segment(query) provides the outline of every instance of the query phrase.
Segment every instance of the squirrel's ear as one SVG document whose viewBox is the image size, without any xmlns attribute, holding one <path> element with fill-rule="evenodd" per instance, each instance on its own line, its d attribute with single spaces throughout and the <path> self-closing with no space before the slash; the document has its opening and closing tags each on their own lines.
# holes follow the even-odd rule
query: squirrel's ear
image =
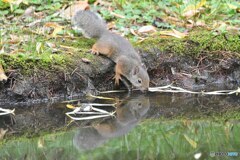
<svg viewBox="0 0 240 160">
<path fill-rule="evenodd" d="M 133 75 L 137 75 L 135 74 L 139 73 L 139 68 L 140 67 L 136 66 L 133 71 Z"/>
<path fill-rule="evenodd" d="M 142 65 L 143 69 L 148 70 L 148 69 L 143 62 Z"/>
</svg>

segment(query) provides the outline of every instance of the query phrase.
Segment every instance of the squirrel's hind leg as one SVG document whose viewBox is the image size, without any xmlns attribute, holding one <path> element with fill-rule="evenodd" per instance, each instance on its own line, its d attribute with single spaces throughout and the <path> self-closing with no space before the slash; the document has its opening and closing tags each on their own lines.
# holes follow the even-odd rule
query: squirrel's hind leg
<svg viewBox="0 0 240 160">
<path fill-rule="evenodd" d="M 98 41 L 92 46 L 91 53 L 98 55 L 100 54 L 98 53 L 100 53 L 108 57 L 110 57 L 112 55 L 112 51 L 111 47 L 112 49 L 111 45 L 110 45 L 106 43 L 102 43 L 101 41 Z"/>
</svg>

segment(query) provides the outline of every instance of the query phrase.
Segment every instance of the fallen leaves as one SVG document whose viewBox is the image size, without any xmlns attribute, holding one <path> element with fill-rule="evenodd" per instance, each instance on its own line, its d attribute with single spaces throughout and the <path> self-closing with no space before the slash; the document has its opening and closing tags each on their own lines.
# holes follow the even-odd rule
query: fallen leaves
<svg viewBox="0 0 240 160">
<path fill-rule="evenodd" d="M 118 14 L 114 12 L 110 12 L 112 15 L 118 18 L 122 18 L 122 19 L 126 18 L 126 17 L 120 14 Z"/>
<path fill-rule="evenodd" d="M 56 35 L 62 31 L 63 31 L 64 27 L 54 22 L 48 22 L 43 26 L 48 27 L 54 28 L 53 29 L 53 31 L 51 35 L 52 37 L 56 37 Z"/>
<path fill-rule="evenodd" d="M 141 27 L 138 31 L 138 33 L 142 34 L 145 33 L 152 33 L 156 32 L 156 28 L 155 27 L 151 25 L 149 25 Z"/>
<path fill-rule="evenodd" d="M 15 35 L 11 34 L 9 35 L 10 37 L 10 41 L 7 43 L 14 44 L 19 43 L 21 40 L 21 38 Z"/>
<path fill-rule="evenodd" d="M 3 2 L 11 4 L 19 5 L 24 1 L 22 0 L 2 0 Z"/>
<path fill-rule="evenodd" d="M 195 5 L 191 4 L 187 6 L 184 10 L 182 15 L 186 18 L 190 18 L 194 16 L 198 13 L 201 13 L 199 12 L 205 8 L 201 8 L 206 4 L 206 0 L 202 0 Z"/>
</svg>

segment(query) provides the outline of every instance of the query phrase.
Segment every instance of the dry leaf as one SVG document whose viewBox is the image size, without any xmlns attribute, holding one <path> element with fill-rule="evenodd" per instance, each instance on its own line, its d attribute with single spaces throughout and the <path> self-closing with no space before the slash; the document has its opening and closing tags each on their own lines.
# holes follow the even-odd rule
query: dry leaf
<svg viewBox="0 0 240 160">
<path fill-rule="evenodd" d="M 88 0 L 84 0 L 86 1 L 78 1 L 74 3 L 70 6 L 61 12 L 60 15 L 62 18 L 69 19 L 69 20 L 74 16 L 77 11 L 82 10 L 89 10 L 90 8 L 89 3 L 88 5 Z"/>
<path fill-rule="evenodd" d="M 116 28 L 115 22 L 111 21 L 113 22 L 109 22 L 107 25 L 107 27 L 110 31 L 110 29 Z"/>
<path fill-rule="evenodd" d="M 10 34 L 11 41 L 10 39 L 9 43 L 11 44 L 15 44 L 20 42 L 21 40 L 18 36 Z"/>
<path fill-rule="evenodd" d="M 130 31 L 133 35 L 138 36 L 138 34 L 133 30 L 135 29 L 130 28 Z"/>
<path fill-rule="evenodd" d="M 190 10 L 198 10 L 199 9 L 206 4 L 206 0 L 201 0 L 200 2 L 195 5 L 193 5 L 191 4 L 186 7 L 183 12 L 186 12 Z"/>
<path fill-rule="evenodd" d="M 139 33 L 151 33 L 156 32 L 156 28 L 154 26 L 148 25 L 149 26 L 144 26 L 139 29 L 138 32 Z"/>
<path fill-rule="evenodd" d="M 125 16 L 112 12 L 111 13 L 112 15 L 118 18 L 123 18 L 124 20 Z"/>
<path fill-rule="evenodd" d="M 76 107 L 72 105 L 68 104 L 65 106 L 70 109 L 75 109 Z"/>
<path fill-rule="evenodd" d="M 3 128 L 0 128 L 0 140 L 2 140 L 4 136 L 8 130 L 9 129 L 4 130 Z"/>
<path fill-rule="evenodd" d="M 56 44 L 50 42 L 46 42 L 46 44 L 49 48 L 53 49 L 56 48 Z"/>
<path fill-rule="evenodd" d="M 21 49 L 17 49 L 12 51 L 8 54 L 11 54 L 22 53 L 27 52 L 25 50 Z"/>
<path fill-rule="evenodd" d="M 196 22 L 195 26 L 203 27 L 207 25 L 205 23 L 204 21 L 200 21 L 200 20 Z"/>
<path fill-rule="evenodd" d="M 178 38 L 183 38 L 187 36 L 187 33 L 183 33 L 178 31 L 174 29 L 170 30 L 172 31 L 160 31 L 160 34 L 163 35 L 172 36 Z"/>
<path fill-rule="evenodd" d="M 89 59 L 85 58 L 81 58 L 82 61 L 86 63 L 90 63 L 91 61 Z"/>
<path fill-rule="evenodd" d="M 6 76 L 3 68 L 1 64 L 0 67 L 0 81 L 4 81 L 3 80 L 7 81 L 8 77 Z"/>
<path fill-rule="evenodd" d="M 3 2 L 8 3 L 13 3 L 15 1 L 13 0 L 2 0 Z"/>
<path fill-rule="evenodd" d="M 51 36 L 55 37 L 58 33 L 62 31 L 64 27 L 54 22 L 48 22 L 43 26 L 48 27 L 50 27 L 54 29 L 54 30 L 51 35 Z"/>
<path fill-rule="evenodd" d="M 6 3 L 18 5 L 22 3 L 24 1 L 22 0 L 1 0 Z"/>
<path fill-rule="evenodd" d="M 175 34 L 176 35 L 177 35 L 182 38 L 183 38 L 188 35 L 186 34 L 188 33 L 183 33 L 178 31 L 174 29 L 172 29 Z"/>
<path fill-rule="evenodd" d="M 194 16 L 198 13 L 203 9 L 202 6 L 204 6 L 206 4 L 206 0 L 201 0 L 200 2 L 195 5 L 188 5 L 184 10 L 182 15 L 187 18 L 193 17 Z"/>
<path fill-rule="evenodd" d="M 189 18 L 193 17 L 194 16 L 201 11 L 198 10 L 190 10 L 183 13 L 183 15 L 184 17 Z"/>
</svg>

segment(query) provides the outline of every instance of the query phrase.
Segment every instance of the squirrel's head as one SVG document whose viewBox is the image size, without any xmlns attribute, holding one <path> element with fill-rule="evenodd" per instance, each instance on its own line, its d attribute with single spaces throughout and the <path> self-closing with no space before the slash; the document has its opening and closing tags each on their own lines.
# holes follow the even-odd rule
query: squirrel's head
<svg viewBox="0 0 240 160">
<path fill-rule="evenodd" d="M 142 91 L 144 91 L 148 90 L 149 86 L 149 78 L 146 67 L 142 64 L 141 66 L 136 66 L 133 68 L 131 76 L 130 81 L 132 84 L 134 86 Z"/>
</svg>

